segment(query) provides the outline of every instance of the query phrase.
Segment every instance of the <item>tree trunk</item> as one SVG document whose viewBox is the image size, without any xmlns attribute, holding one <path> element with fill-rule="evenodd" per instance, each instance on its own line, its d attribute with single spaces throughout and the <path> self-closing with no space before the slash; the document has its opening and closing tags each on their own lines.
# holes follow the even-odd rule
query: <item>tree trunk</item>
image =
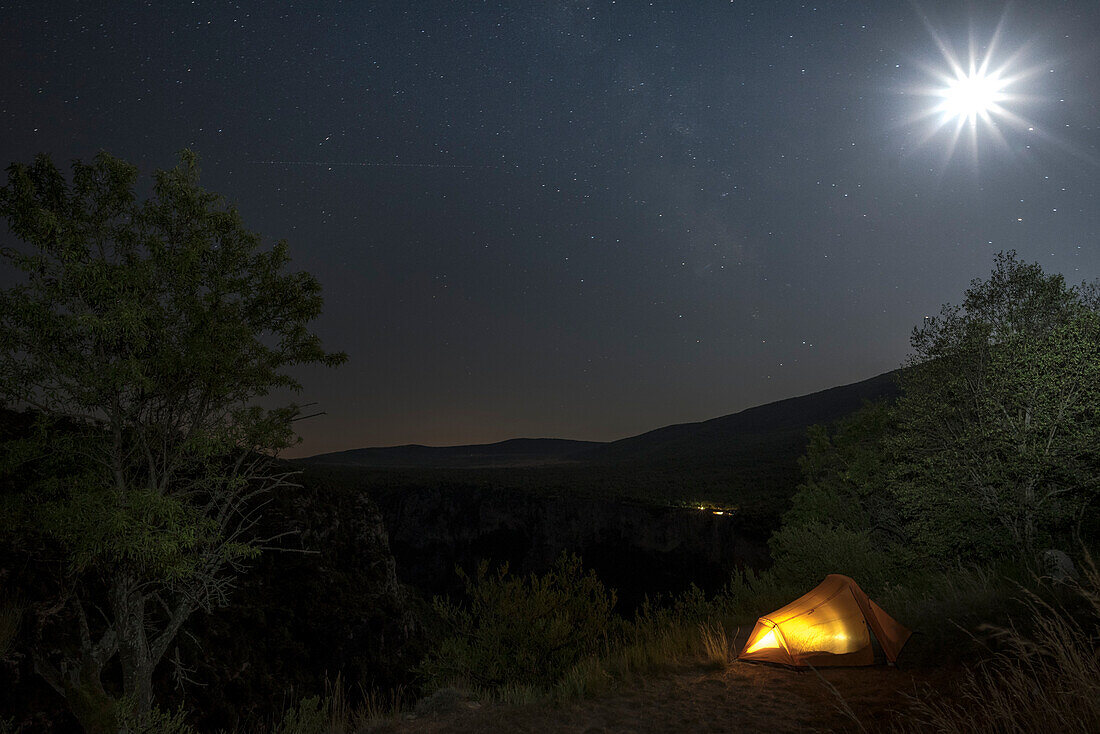
<svg viewBox="0 0 1100 734">
<path fill-rule="evenodd" d="M 113 609 L 119 640 L 119 659 L 122 670 L 123 694 L 133 706 L 136 719 L 140 724 L 147 719 L 152 709 L 152 675 L 155 664 L 152 658 L 146 631 L 146 597 L 137 587 L 136 581 L 127 573 L 120 573 L 111 590 L 111 605 Z"/>
<path fill-rule="evenodd" d="M 116 703 L 105 691 L 102 684 L 100 667 L 91 661 L 83 660 L 78 673 L 65 682 L 65 695 L 70 709 L 87 734 L 117 734 L 118 730 Z"/>
<path fill-rule="evenodd" d="M 101 678 L 102 668 L 91 655 L 85 654 L 79 661 L 72 659 L 63 660 L 59 669 L 36 652 L 33 657 L 34 669 L 49 685 L 63 697 L 70 711 L 87 734 L 118 734 L 116 702 L 104 689 Z"/>
</svg>

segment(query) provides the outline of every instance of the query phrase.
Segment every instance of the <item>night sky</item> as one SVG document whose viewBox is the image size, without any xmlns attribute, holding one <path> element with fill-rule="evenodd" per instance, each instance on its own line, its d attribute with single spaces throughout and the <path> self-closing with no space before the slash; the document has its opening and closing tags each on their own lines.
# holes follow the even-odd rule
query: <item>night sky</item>
<svg viewBox="0 0 1100 734">
<path fill-rule="evenodd" d="M 945 302 L 960 302 L 969 279 L 988 276 L 995 251 L 1011 249 L 1076 283 L 1100 276 L 1100 2 L 991 4 L 875 2 L 439 2 L 35 2 L 0 4 L 0 164 L 48 152 L 60 166 L 104 149 L 150 171 L 174 165 L 177 151 L 188 146 L 200 154 L 204 185 L 238 206 L 249 228 L 290 244 L 295 267 L 316 273 L 325 288 L 326 313 L 315 325 L 328 347 L 350 354 L 343 368 L 300 370 L 301 396 L 328 414 L 297 424 L 305 440 L 291 456 L 378 445 L 479 443 L 523 436 L 610 440 L 866 378 L 900 366 L 912 327 Z M 951 55 L 968 67 L 970 52 L 999 83 L 989 121 L 959 126 L 939 106 Z"/>
</svg>

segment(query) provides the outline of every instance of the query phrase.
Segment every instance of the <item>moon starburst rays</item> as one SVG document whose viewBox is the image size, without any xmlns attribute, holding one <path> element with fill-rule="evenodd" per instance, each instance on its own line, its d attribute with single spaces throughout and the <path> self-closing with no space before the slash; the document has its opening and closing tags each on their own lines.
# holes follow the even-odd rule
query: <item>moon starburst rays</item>
<svg viewBox="0 0 1100 734">
<path fill-rule="evenodd" d="M 999 52 L 1004 18 L 982 49 L 970 35 L 965 55 L 956 54 L 943 36 L 926 24 L 942 57 L 940 64 L 936 66 L 922 64 L 930 79 L 925 86 L 910 90 L 913 94 L 929 99 L 930 103 L 915 115 L 913 122 L 923 122 L 925 132 L 920 142 L 922 146 L 933 138 L 947 135 L 946 161 L 951 159 L 961 142 L 968 148 L 976 162 L 980 138 L 989 138 L 998 147 L 1009 148 L 1005 134 L 1010 128 L 1023 129 L 1032 128 L 1032 124 L 1013 109 L 1030 101 L 1029 96 L 1021 92 L 1022 83 L 1036 74 L 1036 68 L 1025 68 L 1021 60 L 1027 48 L 1022 47 L 1006 57 Z"/>
<path fill-rule="evenodd" d="M 992 114 L 998 114 L 1004 110 L 999 103 L 1007 97 L 1004 90 L 1005 83 L 999 76 L 972 69 L 966 76 L 953 79 L 938 93 L 943 99 L 937 110 L 954 119 L 965 120 L 973 124 L 979 116 L 985 122 L 991 122 Z"/>
</svg>

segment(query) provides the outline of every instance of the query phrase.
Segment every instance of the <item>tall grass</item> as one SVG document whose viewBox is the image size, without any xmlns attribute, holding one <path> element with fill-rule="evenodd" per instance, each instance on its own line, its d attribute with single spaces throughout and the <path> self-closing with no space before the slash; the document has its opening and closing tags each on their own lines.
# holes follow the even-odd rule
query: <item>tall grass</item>
<svg viewBox="0 0 1100 734">
<path fill-rule="evenodd" d="M 13 645 L 21 623 L 24 608 L 17 601 L 6 601 L 0 604 L 0 659 L 4 658 L 10 651 Z"/>
<path fill-rule="evenodd" d="M 1023 604 L 1031 618 L 1026 632 L 1013 625 L 990 630 L 1000 649 L 986 662 L 968 672 L 956 694 L 948 697 L 929 690 L 915 698 L 910 712 L 894 724 L 894 732 L 988 733 L 1042 731 L 1086 734 L 1100 731 L 1100 573 L 1092 559 L 1086 553 L 1084 578 L 1073 598 L 1063 604 L 1050 603 L 1031 591 L 1023 591 Z"/>
<path fill-rule="evenodd" d="M 398 687 L 384 693 L 361 691 L 361 703 L 356 706 L 349 701 L 346 686 L 338 675 L 335 681 L 327 684 L 325 694 L 301 698 L 292 706 L 286 709 L 270 730 L 272 734 L 352 734 L 363 731 L 387 718 L 398 715 L 405 709 L 404 688 Z"/>
<path fill-rule="evenodd" d="M 716 601 L 708 598 L 701 590 L 693 586 L 686 593 L 665 602 L 645 600 L 630 620 L 621 620 L 604 651 L 577 664 L 554 688 L 553 698 L 558 701 L 588 698 L 605 693 L 617 683 L 630 681 L 636 676 L 672 670 L 685 666 L 707 665 L 720 668 L 729 665 L 731 638 L 730 629 Z"/>
<path fill-rule="evenodd" d="M 945 571 L 918 573 L 907 578 L 903 585 L 887 585 L 872 597 L 892 616 L 914 632 L 914 637 L 907 643 L 904 660 L 909 664 L 929 664 L 939 666 L 949 663 L 968 663 L 988 653 L 976 634 L 982 627 L 1011 624 L 1012 620 L 1027 614 L 1018 598 L 1021 589 L 1034 582 L 1022 566 L 1006 565 L 995 569 L 976 567 L 961 567 Z"/>
<path fill-rule="evenodd" d="M 706 662 L 717 667 L 724 668 L 729 664 L 731 655 L 730 642 L 725 630 L 720 624 L 708 623 L 700 623 L 699 627 L 703 656 Z"/>
</svg>

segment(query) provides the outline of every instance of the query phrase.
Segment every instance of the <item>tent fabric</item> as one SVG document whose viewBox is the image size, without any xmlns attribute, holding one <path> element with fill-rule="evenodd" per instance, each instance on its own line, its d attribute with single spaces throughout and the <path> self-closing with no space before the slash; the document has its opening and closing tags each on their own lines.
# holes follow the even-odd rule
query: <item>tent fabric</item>
<svg viewBox="0 0 1100 734">
<path fill-rule="evenodd" d="M 869 665 L 874 662 L 871 634 L 878 641 L 888 661 L 894 662 L 911 633 L 872 601 L 853 579 L 839 574 L 830 574 L 819 586 L 787 605 L 759 619 L 740 654 L 738 660 L 779 663 L 794 666 L 848 666 Z"/>
</svg>

